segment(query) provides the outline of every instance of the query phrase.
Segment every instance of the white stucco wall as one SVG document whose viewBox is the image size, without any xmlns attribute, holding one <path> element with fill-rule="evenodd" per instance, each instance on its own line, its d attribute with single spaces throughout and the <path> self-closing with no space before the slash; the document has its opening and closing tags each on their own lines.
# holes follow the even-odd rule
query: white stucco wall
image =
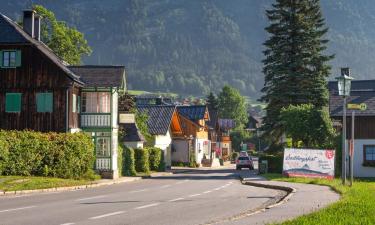
<svg viewBox="0 0 375 225">
<path fill-rule="evenodd" d="M 375 139 L 355 139 L 354 144 L 354 161 L 353 165 L 354 175 L 356 177 L 375 177 L 375 168 L 373 167 L 366 167 L 362 166 L 363 162 L 363 146 L 366 145 L 375 145 Z M 347 152 L 349 148 L 349 143 L 348 141 L 347 148 Z M 338 157 L 342 157 L 340 156 L 335 156 Z"/>
<path fill-rule="evenodd" d="M 170 133 L 170 131 L 168 131 L 166 135 L 156 135 L 155 138 L 155 144 L 154 146 L 163 150 L 164 152 L 164 157 L 166 166 L 169 167 L 171 166 L 171 147 L 172 139 Z"/>
<path fill-rule="evenodd" d="M 206 158 L 209 159 L 210 157 L 211 146 L 211 142 L 209 140 L 205 139 L 200 139 L 196 138 L 195 141 L 195 145 L 196 163 L 197 163 L 201 164 L 202 158 L 203 160 L 204 154 L 205 154 L 203 144 L 204 146 L 204 142 L 206 142 L 208 146 L 208 154 L 206 154 Z"/>
</svg>

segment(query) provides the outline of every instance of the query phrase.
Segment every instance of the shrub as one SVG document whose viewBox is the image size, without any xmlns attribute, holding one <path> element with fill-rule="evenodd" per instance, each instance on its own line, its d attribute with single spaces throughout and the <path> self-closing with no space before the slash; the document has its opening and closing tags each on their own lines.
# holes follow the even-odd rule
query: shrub
<svg viewBox="0 0 375 225">
<path fill-rule="evenodd" d="M 125 147 L 123 151 L 123 162 L 124 160 L 123 170 L 122 174 L 125 176 L 134 176 L 136 175 L 135 164 L 135 156 L 134 149 L 126 147 Z"/>
<path fill-rule="evenodd" d="M 277 173 L 281 174 L 283 169 L 283 153 L 277 153 L 273 154 L 266 154 L 259 157 L 259 162 L 261 162 L 263 160 L 267 160 L 268 162 L 268 172 L 271 173 Z"/>
<path fill-rule="evenodd" d="M 118 153 L 117 151 L 118 155 L 117 157 L 118 173 L 119 177 L 123 176 L 123 164 L 124 158 L 123 160 L 124 156 L 123 149 L 121 145 L 118 145 Z"/>
<path fill-rule="evenodd" d="M 196 152 L 192 151 L 189 158 L 189 167 L 194 168 L 198 167 L 198 163 L 197 165 L 195 158 L 195 153 Z"/>
<path fill-rule="evenodd" d="M 231 161 L 235 161 L 239 155 L 239 153 L 237 152 L 232 152 L 231 157 Z"/>
<path fill-rule="evenodd" d="M 159 171 L 163 170 L 164 160 L 164 156 L 163 152 L 160 148 L 152 147 L 148 147 L 150 148 L 145 148 L 147 149 L 149 153 L 149 157 L 150 169 L 154 171 Z"/>
<path fill-rule="evenodd" d="M 134 149 L 135 157 L 135 168 L 137 172 L 141 172 L 148 173 L 150 172 L 149 155 L 149 153 L 148 149 L 142 149 L 136 148 L 138 149 Z"/>
<path fill-rule="evenodd" d="M 7 161 L 3 161 L 3 166 L 2 174 L 8 175 L 35 176 L 47 176 L 78 179 L 81 178 L 92 169 L 94 161 L 94 146 L 90 137 L 82 133 L 69 134 L 65 133 L 60 134 L 54 133 L 44 133 L 29 131 L 0 131 L 0 140 L 7 142 L 8 150 Z"/>
<path fill-rule="evenodd" d="M 9 146 L 4 137 L 0 136 L 0 175 L 2 174 L 5 166 L 7 165 L 9 156 Z"/>
</svg>

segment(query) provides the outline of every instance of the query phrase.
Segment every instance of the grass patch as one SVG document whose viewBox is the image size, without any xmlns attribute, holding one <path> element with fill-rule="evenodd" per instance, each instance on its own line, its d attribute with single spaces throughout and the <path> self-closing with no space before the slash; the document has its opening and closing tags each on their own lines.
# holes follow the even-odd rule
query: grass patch
<svg viewBox="0 0 375 225">
<path fill-rule="evenodd" d="M 5 191 L 15 191 L 26 190 L 43 189 L 59 187 L 77 186 L 81 185 L 92 184 L 94 181 L 85 180 L 63 179 L 59 178 L 41 177 L 35 177 L 29 176 L 25 177 L 21 176 L 0 176 L 0 190 Z"/>
<path fill-rule="evenodd" d="M 295 219 L 281 223 L 284 225 L 297 225 L 324 224 L 347 225 L 361 224 L 362 225 L 371 225 L 375 224 L 375 179 L 356 179 L 352 188 L 342 185 L 340 179 L 329 180 L 323 179 L 299 178 L 291 178 L 283 177 L 279 174 L 265 174 L 264 177 L 271 180 L 291 182 L 311 184 L 322 185 L 328 186 L 342 195 L 342 198 L 337 202 L 325 208 L 313 213 L 299 217 Z"/>
</svg>

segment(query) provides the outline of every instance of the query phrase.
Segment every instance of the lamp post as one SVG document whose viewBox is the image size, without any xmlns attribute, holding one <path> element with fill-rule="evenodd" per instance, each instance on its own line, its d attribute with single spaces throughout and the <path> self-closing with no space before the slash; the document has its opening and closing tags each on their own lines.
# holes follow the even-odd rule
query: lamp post
<svg viewBox="0 0 375 225">
<path fill-rule="evenodd" d="M 335 78 L 338 82 L 338 86 L 339 96 L 343 96 L 343 129 L 342 136 L 343 134 L 342 141 L 342 176 L 341 174 L 343 184 L 346 184 L 346 171 L 347 173 L 346 166 L 346 160 L 347 156 L 346 151 L 346 144 L 347 146 L 346 139 L 346 98 L 351 95 L 350 94 L 351 86 L 351 82 L 353 79 L 350 75 L 350 69 L 348 68 L 341 68 L 341 76 Z"/>
</svg>

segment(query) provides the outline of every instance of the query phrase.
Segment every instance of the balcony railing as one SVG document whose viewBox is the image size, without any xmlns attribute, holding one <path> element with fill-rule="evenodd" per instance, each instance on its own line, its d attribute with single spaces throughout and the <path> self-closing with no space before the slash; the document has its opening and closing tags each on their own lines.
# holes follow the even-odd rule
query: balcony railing
<svg viewBox="0 0 375 225">
<path fill-rule="evenodd" d="M 85 128 L 92 127 L 111 127 L 111 114 L 81 114 L 81 127 Z"/>
<path fill-rule="evenodd" d="M 96 169 L 99 170 L 109 170 L 110 168 L 111 159 L 109 158 L 97 158 L 96 161 Z"/>
</svg>

